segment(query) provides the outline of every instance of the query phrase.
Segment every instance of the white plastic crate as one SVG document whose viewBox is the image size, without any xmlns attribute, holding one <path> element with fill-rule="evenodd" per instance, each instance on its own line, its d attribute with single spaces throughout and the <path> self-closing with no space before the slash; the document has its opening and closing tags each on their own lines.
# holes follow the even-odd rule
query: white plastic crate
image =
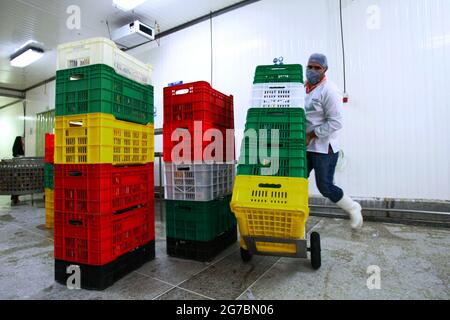
<svg viewBox="0 0 450 320">
<path fill-rule="evenodd" d="M 304 108 L 305 104 L 305 92 L 304 85 L 300 83 L 262 83 L 262 84 L 253 84 L 253 92 L 251 104 L 251 107 L 258 108 Z"/>
<path fill-rule="evenodd" d="M 62 44 L 57 47 L 57 70 L 67 69 L 95 64 L 105 64 L 114 68 L 116 72 L 128 78 L 143 84 L 151 84 L 152 66 L 144 63 L 122 51 L 116 46 L 114 42 L 106 38 L 92 38 L 90 39 Z"/>
<path fill-rule="evenodd" d="M 232 193 L 233 185 L 235 174 L 235 164 L 202 164 L 178 165 L 171 163 L 165 163 L 165 170 L 166 183 L 165 190 L 165 198 L 169 200 L 204 201 L 210 201 L 220 197 L 228 195 Z"/>
</svg>

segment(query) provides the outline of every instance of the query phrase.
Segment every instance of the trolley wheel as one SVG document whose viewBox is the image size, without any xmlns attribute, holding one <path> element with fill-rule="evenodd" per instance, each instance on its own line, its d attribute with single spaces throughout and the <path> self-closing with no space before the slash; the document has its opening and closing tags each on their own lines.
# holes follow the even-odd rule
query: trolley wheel
<svg viewBox="0 0 450 320">
<path fill-rule="evenodd" d="M 249 262 L 252 258 L 252 254 L 247 250 L 241 247 L 240 250 L 241 257 L 244 263 L 245 262 Z"/>
<path fill-rule="evenodd" d="M 314 270 L 318 270 L 321 266 L 321 254 L 320 237 L 319 233 L 315 232 L 312 232 L 310 236 L 310 242 L 311 262 L 312 267 Z"/>
</svg>

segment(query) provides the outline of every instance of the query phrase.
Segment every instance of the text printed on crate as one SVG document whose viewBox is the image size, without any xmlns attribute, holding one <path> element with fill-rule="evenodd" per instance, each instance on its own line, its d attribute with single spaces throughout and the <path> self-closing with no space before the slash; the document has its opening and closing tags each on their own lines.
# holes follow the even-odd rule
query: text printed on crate
<svg viewBox="0 0 450 320">
<path fill-rule="evenodd" d="M 174 129 L 171 134 L 171 141 L 177 143 L 171 150 L 171 160 L 176 164 L 187 164 L 192 162 L 192 155 L 197 159 L 202 159 L 206 163 L 230 163 L 234 162 L 234 158 L 235 148 L 234 143 L 235 129 L 226 129 L 225 136 L 221 130 L 212 128 L 202 132 L 202 121 L 194 121 L 194 134 L 192 136 L 189 130 L 181 128 Z M 254 147 L 242 148 L 240 154 L 240 163 L 251 165 L 261 165 L 261 175 L 276 175 L 279 168 L 279 130 L 275 129 L 269 130 L 265 129 L 247 129 L 244 133 L 244 140 L 245 144 Z M 209 143 L 205 147 L 205 141 Z M 268 138 L 270 131 L 270 139 Z"/>
</svg>

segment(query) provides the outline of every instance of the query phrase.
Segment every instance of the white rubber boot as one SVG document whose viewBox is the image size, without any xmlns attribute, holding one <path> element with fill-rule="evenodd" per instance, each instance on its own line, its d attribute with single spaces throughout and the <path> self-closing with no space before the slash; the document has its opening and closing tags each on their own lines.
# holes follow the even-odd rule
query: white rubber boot
<svg viewBox="0 0 450 320">
<path fill-rule="evenodd" d="M 351 227 L 354 229 L 358 229 L 362 228 L 363 222 L 363 218 L 361 212 L 362 208 L 361 208 L 360 204 L 354 201 L 349 197 L 345 195 L 344 195 L 342 199 L 340 201 L 336 203 L 338 206 L 349 214 L 351 222 Z"/>
</svg>

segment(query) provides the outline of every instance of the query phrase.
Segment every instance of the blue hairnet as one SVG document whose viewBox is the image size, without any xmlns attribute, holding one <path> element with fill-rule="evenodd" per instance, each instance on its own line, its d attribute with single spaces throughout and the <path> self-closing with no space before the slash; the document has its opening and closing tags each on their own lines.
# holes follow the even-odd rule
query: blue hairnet
<svg viewBox="0 0 450 320">
<path fill-rule="evenodd" d="M 318 53 L 315 53 L 310 56 L 308 64 L 309 63 L 311 63 L 311 62 L 320 64 L 323 68 L 328 69 L 328 63 L 327 58 L 325 55 Z"/>
</svg>

